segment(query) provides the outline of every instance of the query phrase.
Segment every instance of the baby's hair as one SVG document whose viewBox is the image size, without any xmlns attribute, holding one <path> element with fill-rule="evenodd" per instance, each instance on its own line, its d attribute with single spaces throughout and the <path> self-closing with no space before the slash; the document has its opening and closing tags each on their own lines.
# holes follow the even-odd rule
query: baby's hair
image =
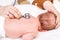
<svg viewBox="0 0 60 40">
<path fill-rule="evenodd" d="M 41 17 L 47 14 L 47 16 L 50 16 L 52 13 L 54 16 L 56 21 L 57 19 L 56 13 L 55 15 L 53 12 L 49 11 L 45 13 L 39 15 L 40 18 L 43 18 Z M 49 13 L 50 13 L 50 14 L 49 15 Z"/>
<path fill-rule="evenodd" d="M 48 28 L 44 27 L 45 29 L 46 30 L 50 30 L 55 29 L 57 24 L 56 23 L 57 18 L 56 14 L 55 14 L 52 12 L 48 11 L 48 12 L 41 14 L 37 17 L 39 17 L 39 21 L 42 20 L 40 19 L 44 17 L 42 16 L 46 16 L 48 19 L 52 14 L 54 16 L 55 20 L 55 24 L 52 24 L 55 26 Z M 42 23 L 40 21 L 41 25 L 42 27 Z M 51 25 L 51 24 L 50 23 L 50 25 Z"/>
</svg>

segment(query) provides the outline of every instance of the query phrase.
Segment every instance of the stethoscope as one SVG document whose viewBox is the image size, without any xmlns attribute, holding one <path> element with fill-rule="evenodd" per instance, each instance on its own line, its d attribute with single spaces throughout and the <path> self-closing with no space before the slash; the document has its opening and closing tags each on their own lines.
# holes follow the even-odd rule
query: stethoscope
<svg viewBox="0 0 60 40">
<path fill-rule="evenodd" d="M 29 19 L 30 18 L 30 14 L 29 13 L 25 13 L 22 17 L 19 18 L 25 17 L 23 18 Z M 17 0 L 15 0 L 13 4 L 14 7 L 15 5 Z"/>
<path fill-rule="evenodd" d="M 16 3 L 16 0 L 15 0 L 13 4 L 14 7 Z"/>
</svg>

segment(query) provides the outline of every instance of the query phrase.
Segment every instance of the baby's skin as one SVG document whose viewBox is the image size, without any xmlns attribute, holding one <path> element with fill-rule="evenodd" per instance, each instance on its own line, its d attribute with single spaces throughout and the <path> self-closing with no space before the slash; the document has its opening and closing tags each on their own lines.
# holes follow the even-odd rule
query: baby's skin
<svg viewBox="0 0 60 40">
<path fill-rule="evenodd" d="M 40 24 L 38 18 L 37 18 L 30 16 L 30 18 L 28 19 L 24 18 L 16 19 L 5 19 L 5 25 L 4 26 L 6 34 L 7 37 L 14 38 L 22 37 L 23 40 L 33 40 L 33 37 L 34 39 L 37 35 L 38 31 L 38 26 L 40 26 Z"/>
</svg>

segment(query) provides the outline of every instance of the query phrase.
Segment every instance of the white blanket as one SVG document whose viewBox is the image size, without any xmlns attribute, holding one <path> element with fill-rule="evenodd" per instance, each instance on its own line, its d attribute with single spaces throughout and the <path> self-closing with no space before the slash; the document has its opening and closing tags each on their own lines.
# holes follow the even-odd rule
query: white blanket
<svg viewBox="0 0 60 40">
<path fill-rule="evenodd" d="M 38 37 L 33 40 L 60 40 L 60 28 L 58 29 L 45 32 L 39 32 L 38 36 L 36 36 Z M 9 38 L 3 38 L 3 40 L 23 40 L 20 38 L 15 39 Z"/>
<path fill-rule="evenodd" d="M 36 36 L 38 37 L 33 40 L 60 40 L 60 31 L 59 33 L 60 30 L 51 30 L 53 31 L 45 32 L 39 32 L 38 36 Z M 20 38 L 15 39 L 9 38 L 4 38 L 1 40 L 23 40 Z"/>
</svg>

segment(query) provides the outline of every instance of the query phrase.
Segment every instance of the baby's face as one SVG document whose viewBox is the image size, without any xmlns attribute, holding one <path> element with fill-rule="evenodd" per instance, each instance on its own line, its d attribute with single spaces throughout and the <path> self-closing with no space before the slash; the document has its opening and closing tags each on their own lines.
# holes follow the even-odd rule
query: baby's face
<svg viewBox="0 0 60 40">
<path fill-rule="evenodd" d="M 56 28 L 56 20 L 55 16 L 52 12 L 48 12 L 44 14 L 41 14 L 39 18 L 41 25 L 42 28 L 46 30 L 51 30 Z"/>
</svg>

